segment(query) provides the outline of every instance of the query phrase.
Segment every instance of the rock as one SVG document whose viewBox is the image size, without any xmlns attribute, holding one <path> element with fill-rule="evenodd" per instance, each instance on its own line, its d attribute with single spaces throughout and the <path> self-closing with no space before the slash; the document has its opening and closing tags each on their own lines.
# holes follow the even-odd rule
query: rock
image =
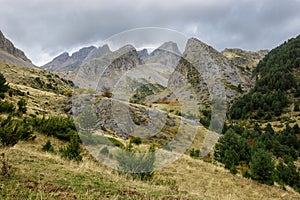
<svg viewBox="0 0 300 200">
<path fill-rule="evenodd" d="M 12 42 L 6 38 L 5 38 L 4 34 L 0 31 L 0 49 L 12 55 L 17 58 L 21 59 L 21 60 L 31 64 L 32 63 L 30 59 L 27 58 L 24 52 L 14 46 Z"/>
</svg>

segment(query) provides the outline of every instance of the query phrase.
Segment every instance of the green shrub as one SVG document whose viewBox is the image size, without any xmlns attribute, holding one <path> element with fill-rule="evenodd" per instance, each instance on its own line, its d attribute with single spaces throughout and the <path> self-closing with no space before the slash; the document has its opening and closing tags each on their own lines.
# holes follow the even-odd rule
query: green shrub
<svg viewBox="0 0 300 200">
<path fill-rule="evenodd" d="M 109 153 L 109 151 L 107 147 L 106 146 L 104 147 L 100 150 L 100 154 L 104 155 L 108 155 Z"/>
<path fill-rule="evenodd" d="M 25 114 L 27 112 L 27 108 L 26 107 L 27 103 L 26 103 L 25 99 L 20 99 L 17 104 L 18 106 L 18 111 L 21 113 Z"/>
<path fill-rule="evenodd" d="M 0 75 L 0 90 L 1 98 L 3 97 L 4 99 L 4 93 L 6 93 L 9 89 L 10 88 L 8 84 L 7 82 L 6 84 L 6 80 L 3 74 L 1 72 Z"/>
<path fill-rule="evenodd" d="M 5 147 L 13 146 L 20 140 L 32 140 L 36 138 L 33 134 L 32 127 L 28 122 L 26 119 L 22 120 L 13 119 L 10 115 L 5 119 L 0 119 L 0 125 L 1 129 L 0 130 L 0 144 Z"/>
<path fill-rule="evenodd" d="M 130 142 L 136 144 L 136 145 L 140 145 L 142 142 L 141 138 L 139 137 L 134 137 L 130 139 Z"/>
<path fill-rule="evenodd" d="M 6 101 L 0 101 L 0 113 L 13 113 L 15 111 L 15 107 L 14 104 Z"/>
<path fill-rule="evenodd" d="M 35 130 L 36 131 L 49 136 L 54 136 L 58 138 L 63 140 L 70 141 L 70 137 L 76 130 L 76 128 L 72 118 L 70 117 L 62 117 L 52 116 L 54 117 L 44 118 L 46 117 L 40 118 L 32 118 L 32 122 L 31 122 Z"/>
<path fill-rule="evenodd" d="M 80 145 L 78 135 L 74 134 L 72 134 L 72 136 L 70 138 L 70 142 L 67 147 L 63 148 L 62 147 L 59 151 L 64 159 L 65 158 L 72 160 L 81 161 L 82 161 L 82 156 L 80 154 Z"/>
<path fill-rule="evenodd" d="M 54 152 L 54 147 L 52 145 L 50 140 L 48 140 L 45 144 L 44 146 L 43 144 L 42 150 L 50 152 Z"/>
<path fill-rule="evenodd" d="M 141 153 L 135 152 L 129 147 L 128 146 L 127 151 L 123 150 L 120 150 L 116 156 L 115 156 L 117 160 L 118 164 L 118 167 L 121 172 L 131 176 L 133 179 L 137 179 L 145 181 L 151 180 L 153 177 L 154 173 L 155 151 L 155 147 L 152 145 L 149 149 L 148 153 Z"/>
<path fill-rule="evenodd" d="M 119 141 L 117 139 L 108 137 L 108 139 L 113 145 L 117 147 L 125 149 L 123 148 L 125 148 L 123 144 L 124 143 L 122 143 Z"/>
<path fill-rule="evenodd" d="M 194 158 L 199 158 L 200 156 L 200 149 L 194 149 L 194 148 L 190 150 L 190 156 Z"/>
</svg>

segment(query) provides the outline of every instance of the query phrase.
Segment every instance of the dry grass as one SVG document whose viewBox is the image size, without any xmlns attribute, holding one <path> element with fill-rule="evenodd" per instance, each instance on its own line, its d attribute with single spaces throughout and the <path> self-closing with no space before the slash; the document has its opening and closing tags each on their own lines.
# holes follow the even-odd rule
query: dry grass
<svg viewBox="0 0 300 200">
<path fill-rule="evenodd" d="M 72 87 L 53 74 L 37 68 L 25 67 L 19 66 L 9 63 L 5 61 L 0 61 L 0 71 L 5 77 L 10 87 L 16 90 L 19 90 L 25 93 L 25 96 L 21 96 L 15 95 L 12 98 L 7 95 L 7 99 L 8 99 L 16 104 L 19 99 L 24 98 L 27 102 L 27 107 L 28 111 L 27 114 L 43 115 L 47 114 L 56 115 L 63 113 L 63 109 L 67 106 L 60 106 L 68 102 L 68 97 L 61 94 L 72 91 Z M 46 84 L 51 84 L 58 89 L 55 91 L 50 89 L 46 89 Z M 35 80 L 36 77 L 39 77 L 44 83 L 43 87 L 38 84 Z"/>
<path fill-rule="evenodd" d="M 275 186 L 268 186 L 237 176 L 232 175 L 222 167 L 199 160 L 193 159 L 188 156 L 184 156 L 172 164 L 156 172 L 153 181 L 149 182 L 144 182 L 128 179 L 115 171 L 97 162 L 85 151 L 83 162 L 77 163 L 77 162 L 61 159 L 59 155 L 48 153 L 41 150 L 42 145 L 49 139 L 50 139 L 55 149 L 65 145 L 65 143 L 54 138 L 50 138 L 43 135 L 37 134 L 37 139 L 32 142 L 21 142 L 6 152 L 8 161 L 13 167 L 14 172 L 10 178 L 1 178 L 0 187 L 0 193 L 1 199 L 284 199 L 299 199 L 300 195 L 290 190 L 285 191 Z"/>
</svg>

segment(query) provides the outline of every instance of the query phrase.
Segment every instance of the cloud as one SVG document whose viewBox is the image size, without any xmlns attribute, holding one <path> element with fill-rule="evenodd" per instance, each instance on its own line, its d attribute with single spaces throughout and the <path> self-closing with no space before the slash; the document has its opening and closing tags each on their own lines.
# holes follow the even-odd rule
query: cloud
<svg viewBox="0 0 300 200">
<path fill-rule="evenodd" d="M 84 45 L 94 44 L 98 41 L 104 40 L 113 35 L 129 29 L 143 27 L 160 27 L 172 29 L 182 32 L 190 37 L 194 36 L 206 42 L 220 50 L 227 47 L 236 47 L 253 50 L 257 49 L 272 48 L 291 37 L 298 35 L 300 31 L 300 2 L 296 0 L 265 0 L 261 1 L 255 0 L 242 0 L 238 1 L 230 0 L 190 0 L 186 1 L 172 0 L 159 1 L 155 0 L 147 1 L 133 0 L 129 1 L 119 0 L 88 0 L 84 1 L 80 0 L 50 0 L 46 1 L 34 0 L 27 1 L 19 0 L 1 0 L 0 15 L 0 29 L 37 64 L 43 64 L 54 56 L 64 51 L 68 51 Z"/>
</svg>

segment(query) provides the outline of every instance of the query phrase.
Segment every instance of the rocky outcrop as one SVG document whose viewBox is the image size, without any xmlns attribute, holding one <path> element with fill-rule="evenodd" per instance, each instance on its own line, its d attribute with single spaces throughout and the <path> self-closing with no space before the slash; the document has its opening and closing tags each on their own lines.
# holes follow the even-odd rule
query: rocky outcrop
<svg viewBox="0 0 300 200">
<path fill-rule="evenodd" d="M 269 52 L 268 50 L 249 51 L 236 48 L 231 49 L 227 48 L 221 52 L 231 63 L 231 64 L 239 67 L 246 71 L 250 71 L 257 66 L 258 62 L 264 58 Z"/>
<path fill-rule="evenodd" d="M 14 45 L 11 41 L 6 38 L 5 37 L 1 31 L 0 32 L 0 50 L 1 50 L 21 60 L 21 62 L 23 61 L 31 64 L 31 60 L 27 58 L 24 52 L 14 46 Z"/>
<path fill-rule="evenodd" d="M 141 57 L 139 58 L 143 60 L 146 59 L 149 55 L 147 49 L 143 49 L 137 52 L 139 57 Z"/>
<path fill-rule="evenodd" d="M 123 74 L 142 63 L 138 56 L 137 52 L 134 47 L 130 45 L 127 45 L 113 52 L 109 52 L 100 57 L 94 59 L 84 63 L 74 72 L 76 76 L 74 80 L 75 84 L 80 87 L 88 89 L 89 88 L 93 89 L 97 91 L 101 91 L 101 88 L 105 86 L 106 87 L 112 88 Z"/>
<path fill-rule="evenodd" d="M 229 103 L 242 94 L 238 89 L 239 84 L 244 91 L 250 90 L 251 84 L 248 79 L 243 76 L 240 69 L 231 65 L 229 60 L 219 52 L 210 46 L 194 38 L 188 40 L 183 56 L 169 80 L 168 85 L 169 90 L 176 94 L 175 96 L 179 96 L 187 101 L 191 97 L 195 98 L 196 101 L 210 106 L 214 101 L 222 99 Z"/>
</svg>

